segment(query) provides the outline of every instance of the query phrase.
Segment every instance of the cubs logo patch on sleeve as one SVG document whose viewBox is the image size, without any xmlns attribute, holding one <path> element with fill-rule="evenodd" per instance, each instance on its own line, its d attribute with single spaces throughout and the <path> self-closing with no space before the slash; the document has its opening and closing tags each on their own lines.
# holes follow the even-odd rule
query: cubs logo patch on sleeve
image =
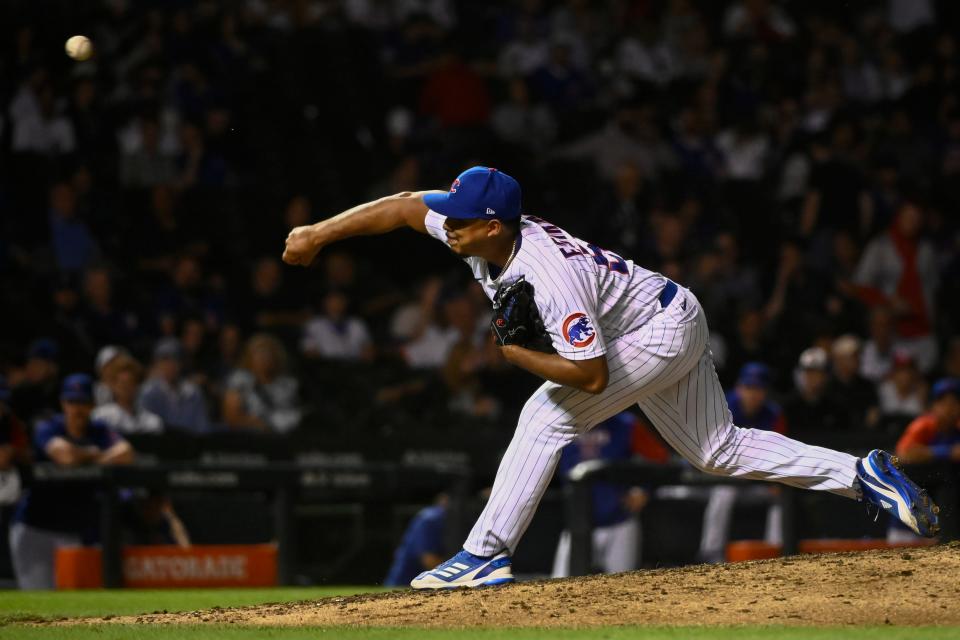
<svg viewBox="0 0 960 640">
<path fill-rule="evenodd" d="M 567 316 L 562 325 L 562 332 L 565 340 L 575 348 L 582 348 L 590 345 L 596 337 L 596 332 L 588 316 L 580 311 Z"/>
</svg>

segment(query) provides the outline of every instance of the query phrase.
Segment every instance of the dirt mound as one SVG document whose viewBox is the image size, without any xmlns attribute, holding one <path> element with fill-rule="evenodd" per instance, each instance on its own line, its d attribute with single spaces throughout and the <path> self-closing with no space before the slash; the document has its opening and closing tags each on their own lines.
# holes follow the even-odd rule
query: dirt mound
<svg viewBox="0 0 960 640">
<path fill-rule="evenodd" d="M 110 622 L 176 624 L 229 623 L 248 625 L 344 625 L 452 627 L 507 626 L 682 625 L 767 624 L 808 625 L 917 624 L 960 624 L 960 609 L 954 605 L 960 594 L 960 542 L 931 548 L 806 556 L 724 565 L 700 565 L 674 569 L 647 570 L 615 575 L 520 583 L 498 588 L 425 593 L 408 591 L 322 599 L 317 601 L 182 613 L 110 618 Z M 88 619 L 80 622 L 103 623 L 104 619 Z"/>
</svg>

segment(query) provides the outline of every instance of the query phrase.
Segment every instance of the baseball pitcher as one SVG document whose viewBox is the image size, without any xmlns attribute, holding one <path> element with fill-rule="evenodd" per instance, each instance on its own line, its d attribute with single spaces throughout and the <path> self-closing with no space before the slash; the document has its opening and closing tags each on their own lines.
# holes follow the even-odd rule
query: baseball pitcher
<svg viewBox="0 0 960 640">
<path fill-rule="evenodd" d="M 295 228 L 287 237 L 283 260 L 289 264 L 309 266 L 324 246 L 352 236 L 384 233 L 405 226 L 435 237 L 464 259 L 494 304 L 492 329 L 507 361 L 547 380 L 524 405 L 515 434 L 501 461 L 488 503 L 458 554 L 410 582 L 415 589 L 473 587 L 513 582 L 510 560 L 554 473 L 562 448 L 585 430 L 637 403 L 668 443 L 698 469 L 714 474 L 772 481 L 846 496 L 888 511 L 920 535 L 934 536 L 938 529 L 937 506 L 899 470 L 897 459 L 877 449 L 863 458 L 798 442 L 774 432 L 735 427 L 713 364 L 706 317 L 691 291 L 610 251 L 581 240 L 538 217 L 521 214 L 521 190 L 517 180 L 494 168 L 474 167 L 457 176 L 449 191 L 402 193 L 363 204 L 314 225 Z"/>
</svg>

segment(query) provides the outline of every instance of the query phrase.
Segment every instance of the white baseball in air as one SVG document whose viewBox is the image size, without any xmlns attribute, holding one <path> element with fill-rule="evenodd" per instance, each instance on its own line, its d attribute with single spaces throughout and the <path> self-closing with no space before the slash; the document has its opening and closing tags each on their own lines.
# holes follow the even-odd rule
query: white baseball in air
<svg viewBox="0 0 960 640">
<path fill-rule="evenodd" d="M 89 59 L 93 53 L 93 45 L 89 38 L 83 35 L 76 35 L 69 38 L 65 44 L 65 50 L 68 56 L 73 59 L 79 61 L 84 61 Z"/>
</svg>

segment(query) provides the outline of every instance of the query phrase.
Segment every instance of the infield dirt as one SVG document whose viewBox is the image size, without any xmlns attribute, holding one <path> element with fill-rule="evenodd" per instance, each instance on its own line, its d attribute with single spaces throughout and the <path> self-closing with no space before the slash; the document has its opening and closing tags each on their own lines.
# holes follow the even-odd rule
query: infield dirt
<svg viewBox="0 0 960 640">
<path fill-rule="evenodd" d="M 315 601 L 170 614 L 162 613 L 136 616 L 71 620 L 66 624 L 85 623 L 218 624 L 296 626 L 485 627 L 574 627 L 620 625 L 883 625 L 960 625 L 960 579 L 960 542 L 935 547 L 796 557 L 722 565 L 701 565 L 669 569 L 646 570 L 615 575 L 519 583 L 498 588 L 433 592 L 404 591 L 328 598 Z"/>
</svg>

